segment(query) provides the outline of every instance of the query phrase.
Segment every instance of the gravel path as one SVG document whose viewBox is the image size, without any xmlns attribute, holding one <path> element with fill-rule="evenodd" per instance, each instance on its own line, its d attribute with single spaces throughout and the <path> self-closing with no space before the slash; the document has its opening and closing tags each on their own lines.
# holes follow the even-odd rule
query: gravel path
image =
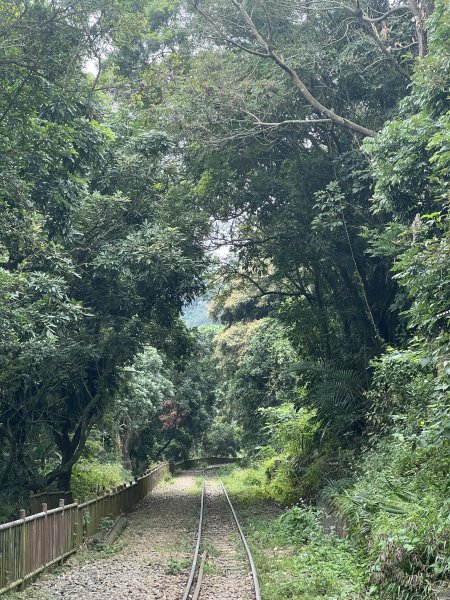
<svg viewBox="0 0 450 600">
<path fill-rule="evenodd" d="M 207 551 L 208 557 L 199 600 L 253 600 L 254 596 L 252 579 L 248 559 L 238 533 L 228 504 L 218 480 L 206 480 L 205 510 L 202 540 L 202 551 Z"/>
<path fill-rule="evenodd" d="M 187 580 L 195 539 L 199 509 L 199 493 L 194 493 L 195 476 L 191 473 L 178 476 L 170 483 L 162 483 L 141 503 L 140 507 L 129 516 L 129 523 L 110 555 L 100 554 L 94 550 L 88 553 L 89 560 L 85 562 L 76 555 L 68 561 L 60 574 L 47 574 L 21 594 L 13 594 L 10 598 L 25 598 L 29 600 L 117 600 L 121 599 L 148 600 L 179 600 Z"/>
</svg>

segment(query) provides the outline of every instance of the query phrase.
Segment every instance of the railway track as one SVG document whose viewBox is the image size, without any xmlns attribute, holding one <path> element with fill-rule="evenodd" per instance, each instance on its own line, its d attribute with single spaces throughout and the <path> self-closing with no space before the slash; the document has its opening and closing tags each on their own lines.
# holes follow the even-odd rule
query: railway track
<svg viewBox="0 0 450 600">
<path fill-rule="evenodd" d="M 203 482 L 200 505 L 200 515 L 196 543 L 189 577 L 181 600 L 261 600 L 259 585 L 255 565 L 247 542 L 228 494 L 222 481 L 208 479 Z M 236 544 L 240 538 L 241 544 Z"/>
</svg>

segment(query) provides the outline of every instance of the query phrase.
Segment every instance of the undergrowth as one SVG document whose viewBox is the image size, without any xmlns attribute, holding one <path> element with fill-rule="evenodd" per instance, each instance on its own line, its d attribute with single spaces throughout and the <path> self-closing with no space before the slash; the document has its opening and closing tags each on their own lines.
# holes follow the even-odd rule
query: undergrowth
<svg viewBox="0 0 450 600">
<path fill-rule="evenodd" d="M 320 598 L 331 600 L 349 600 L 367 598 L 371 594 L 365 583 L 368 564 L 363 554 L 350 541 L 338 539 L 334 534 L 325 534 L 320 523 L 320 511 L 305 505 L 297 505 L 285 510 L 269 501 L 271 496 L 266 486 L 264 466 L 245 469 L 227 468 L 222 474 L 225 485 L 236 506 L 253 553 L 264 600 L 316 600 Z"/>
<path fill-rule="evenodd" d="M 279 517 L 263 515 L 246 517 L 246 526 L 262 583 L 264 600 L 327 598 L 331 599 L 376 598 L 380 600 L 432 600 L 449 597 L 450 563 L 450 509 L 449 480 L 450 452 L 447 445 L 436 447 L 416 447 L 387 438 L 383 443 L 365 452 L 353 477 L 332 483 L 322 490 L 322 495 L 346 521 L 350 536 L 345 541 L 324 533 L 320 526 L 320 511 L 300 502 L 288 509 Z M 278 498 L 263 460 L 248 469 L 231 468 L 221 471 L 226 487 L 244 514 L 255 511 L 253 507 Z"/>
<path fill-rule="evenodd" d="M 123 483 L 132 479 L 132 474 L 123 469 L 122 465 L 118 462 L 101 462 L 92 458 L 87 459 L 82 459 L 74 466 L 72 478 L 72 489 L 73 497 L 77 498 L 81 501 L 85 498 L 89 499 L 95 496 L 98 490 L 103 488 L 109 490 Z"/>
<path fill-rule="evenodd" d="M 178 575 L 185 572 L 189 567 L 190 563 L 190 559 L 169 558 L 165 567 L 165 575 Z"/>
<path fill-rule="evenodd" d="M 446 446 L 422 448 L 401 443 L 397 445 L 391 440 L 368 453 L 361 466 L 361 473 L 354 483 L 341 489 L 336 485 L 327 491 L 333 503 L 350 527 L 355 541 L 364 547 L 370 562 L 368 578 L 371 585 L 376 586 L 380 598 L 384 600 L 434 600 L 439 588 L 449 589 L 450 569 L 450 504 L 448 479 L 450 462 L 449 450 Z"/>
<path fill-rule="evenodd" d="M 218 474 L 223 480 L 227 490 L 232 495 L 238 495 L 240 502 L 253 502 L 257 500 L 263 500 L 271 497 L 268 489 L 265 474 L 262 465 L 257 465 L 244 468 L 240 468 L 233 465 L 228 465 L 220 469 Z"/>
</svg>

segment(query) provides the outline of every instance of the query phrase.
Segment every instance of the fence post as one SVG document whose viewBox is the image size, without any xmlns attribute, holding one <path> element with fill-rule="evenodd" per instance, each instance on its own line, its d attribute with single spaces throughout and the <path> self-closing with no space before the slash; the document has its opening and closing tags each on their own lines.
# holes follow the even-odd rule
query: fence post
<svg viewBox="0 0 450 600">
<path fill-rule="evenodd" d="M 64 517 L 64 513 L 65 499 L 63 498 L 59 500 L 59 508 L 63 509 L 61 513 L 61 525 L 59 525 L 58 530 L 59 528 L 58 534 L 59 532 L 59 540 L 61 548 L 63 548 L 63 545 L 62 540 L 64 536 L 64 526 L 65 522 Z M 58 562 L 59 566 L 63 564 L 63 559 L 61 556 L 61 558 Z"/>
<path fill-rule="evenodd" d="M 86 506 L 82 511 L 81 520 L 82 518 L 82 529 L 81 542 L 85 541 L 84 540 L 87 536 L 87 529 L 90 512 L 89 514 L 89 508 Z M 86 503 L 88 502 L 88 499 L 86 495 L 83 502 Z"/>
<path fill-rule="evenodd" d="M 79 505 L 78 499 L 73 499 L 73 503 L 77 505 L 75 512 L 75 518 L 73 522 L 72 541 L 72 545 L 71 549 L 76 548 L 81 541 L 81 534 L 80 521 L 78 503 Z"/>
<path fill-rule="evenodd" d="M 110 497 L 110 493 L 109 489 L 108 492 L 105 487 L 104 490 L 104 495 L 103 493 L 104 501 L 104 507 L 103 518 L 108 517 L 110 513 L 110 504 L 111 506 Z"/>
<path fill-rule="evenodd" d="M 19 509 L 19 519 L 24 520 L 20 528 L 20 539 L 19 574 L 19 579 L 23 580 L 26 574 L 26 521 L 25 523 L 26 515 L 26 511 L 23 509 Z M 20 591 L 24 589 L 24 583 L 22 582 L 18 588 Z"/>
</svg>

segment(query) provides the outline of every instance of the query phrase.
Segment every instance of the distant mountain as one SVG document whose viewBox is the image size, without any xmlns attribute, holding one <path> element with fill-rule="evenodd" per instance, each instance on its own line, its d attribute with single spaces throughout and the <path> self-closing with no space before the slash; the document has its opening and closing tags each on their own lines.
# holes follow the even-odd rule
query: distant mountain
<svg viewBox="0 0 450 600">
<path fill-rule="evenodd" d="M 188 328 L 196 327 L 215 324 L 215 321 L 208 315 L 208 309 L 211 302 L 210 298 L 206 297 L 199 297 L 183 309 L 182 318 Z"/>
</svg>

